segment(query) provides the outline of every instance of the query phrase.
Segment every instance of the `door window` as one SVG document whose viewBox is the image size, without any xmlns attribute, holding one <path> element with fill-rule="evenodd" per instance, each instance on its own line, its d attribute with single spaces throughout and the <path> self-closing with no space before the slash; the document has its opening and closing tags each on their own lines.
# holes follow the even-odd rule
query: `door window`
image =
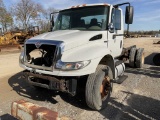
<svg viewBox="0 0 160 120">
<path fill-rule="evenodd" d="M 121 30 L 121 10 L 115 9 L 113 7 L 112 12 L 112 16 L 111 21 L 113 24 L 115 28 L 115 30 Z"/>
</svg>

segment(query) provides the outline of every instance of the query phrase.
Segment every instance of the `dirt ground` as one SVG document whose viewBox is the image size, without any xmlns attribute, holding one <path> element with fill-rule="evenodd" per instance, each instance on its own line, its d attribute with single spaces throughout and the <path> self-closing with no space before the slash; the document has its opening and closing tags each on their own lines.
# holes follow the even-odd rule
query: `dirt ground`
<svg viewBox="0 0 160 120">
<path fill-rule="evenodd" d="M 0 52 L 0 116 L 1 120 L 10 120 L 14 119 L 10 116 L 11 104 L 13 101 L 23 99 L 37 104 L 58 112 L 60 116 L 66 116 L 76 120 L 108 120 L 106 119 L 121 120 L 125 119 L 129 120 L 140 119 L 146 120 L 153 119 L 160 119 L 160 112 L 159 114 L 160 108 L 160 67 L 154 66 L 152 59 L 155 54 L 160 52 L 160 44 L 153 44 L 153 38 L 131 38 L 124 40 L 124 46 L 127 47 L 135 44 L 139 47 L 143 47 L 145 50 L 145 64 L 143 68 L 139 69 L 131 68 L 127 67 L 125 73 L 129 77 L 121 84 L 114 84 L 113 89 L 112 95 L 108 105 L 106 109 L 99 111 L 93 111 L 86 106 L 85 101 L 81 95 L 75 96 L 77 97 L 72 97 L 67 94 L 62 93 L 58 93 L 48 90 L 43 90 L 39 91 L 32 87 L 26 82 L 21 77 L 21 71 L 24 70 L 20 68 L 18 64 L 19 52 L 9 53 L 5 54 Z"/>
</svg>

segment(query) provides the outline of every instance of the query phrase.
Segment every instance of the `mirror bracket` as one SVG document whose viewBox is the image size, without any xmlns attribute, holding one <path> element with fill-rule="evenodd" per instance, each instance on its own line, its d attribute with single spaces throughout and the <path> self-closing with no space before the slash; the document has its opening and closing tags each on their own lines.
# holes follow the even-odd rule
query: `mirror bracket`
<svg viewBox="0 0 160 120">
<path fill-rule="evenodd" d="M 54 14 L 59 13 L 59 11 L 55 12 L 50 13 L 50 30 L 51 32 L 54 26 Z"/>
<path fill-rule="evenodd" d="M 114 33 L 114 27 L 113 23 L 109 23 L 108 25 L 108 29 L 110 33 Z"/>
<path fill-rule="evenodd" d="M 130 11 L 129 12 L 129 13 L 127 13 L 129 17 L 126 17 L 130 20 L 127 20 L 125 17 L 126 20 L 125 21 L 127 25 L 127 35 L 129 35 L 129 24 L 132 24 L 133 18 L 133 14 L 132 12 L 132 17 L 130 19 L 130 13 L 131 9 L 133 11 L 133 7 L 131 8 L 131 6 L 129 2 L 124 2 L 126 3 L 117 4 L 112 7 L 117 8 L 120 6 L 128 4 L 128 6 L 126 8 L 127 11 L 126 12 Z M 131 19 L 132 19 L 132 20 L 131 21 Z"/>
</svg>

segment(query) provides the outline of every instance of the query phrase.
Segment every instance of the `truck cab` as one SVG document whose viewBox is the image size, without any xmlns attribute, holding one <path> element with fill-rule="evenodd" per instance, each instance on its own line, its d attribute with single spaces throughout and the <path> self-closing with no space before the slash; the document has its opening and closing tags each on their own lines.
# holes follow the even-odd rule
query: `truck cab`
<svg viewBox="0 0 160 120">
<path fill-rule="evenodd" d="M 44 87 L 45 88 L 69 93 L 72 95 L 76 95 L 77 85 L 78 81 L 86 76 L 85 93 L 87 105 L 92 109 L 99 110 L 105 107 L 107 103 L 110 96 L 113 81 L 118 80 L 124 74 L 125 66 L 122 60 L 123 46 L 123 34 L 124 30 L 123 19 L 123 13 L 119 6 L 128 4 L 129 6 L 126 7 L 126 16 L 125 20 L 127 24 L 131 24 L 133 20 L 133 7 L 130 6 L 130 3 L 125 3 L 114 5 L 104 3 L 102 4 L 86 4 L 75 6 L 73 6 L 70 8 L 59 11 L 56 21 L 54 21 L 54 13 L 51 14 L 51 31 L 47 33 L 41 34 L 27 40 L 24 45 L 24 50 L 21 54 L 19 60 L 20 66 L 25 69 L 24 76 L 29 83 L 34 86 Z"/>
<path fill-rule="evenodd" d="M 107 46 L 111 53 L 110 54 L 114 57 L 116 57 L 120 55 L 122 51 L 123 45 L 123 36 L 117 36 L 113 38 L 113 35 L 116 34 L 123 34 L 123 19 L 122 10 L 119 8 L 115 8 L 111 5 L 107 4 L 93 4 L 95 5 L 90 5 L 74 6 L 70 9 L 67 9 L 60 11 L 54 26 L 53 29 L 53 31 L 63 30 L 67 30 L 74 31 L 78 30 L 80 35 L 87 32 L 90 34 L 92 34 L 90 39 L 91 39 L 92 42 L 86 41 L 87 42 L 90 44 L 94 44 L 98 41 L 97 40 L 100 42 L 101 40 L 103 45 L 104 43 L 107 49 Z M 83 42 L 87 38 L 82 38 L 84 39 L 77 41 L 79 42 Z M 77 38 L 78 39 L 79 39 L 78 35 Z M 106 43 L 103 42 L 106 41 Z M 119 46 L 119 47 L 116 46 L 120 45 Z M 116 49 L 113 48 L 117 47 L 116 48 Z"/>
</svg>

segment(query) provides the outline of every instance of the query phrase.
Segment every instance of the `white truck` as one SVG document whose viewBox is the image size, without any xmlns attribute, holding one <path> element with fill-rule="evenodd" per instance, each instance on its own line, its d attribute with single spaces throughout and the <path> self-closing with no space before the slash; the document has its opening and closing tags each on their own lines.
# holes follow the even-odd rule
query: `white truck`
<svg viewBox="0 0 160 120">
<path fill-rule="evenodd" d="M 85 81 L 85 87 L 80 85 L 80 87 L 84 87 L 85 93 L 85 97 L 87 105 L 91 108 L 96 110 L 100 110 L 106 107 L 108 101 L 111 94 L 113 82 L 116 83 L 121 83 L 128 77 L 123 74 L 125 70 L 125 66 L 124 61 L 129 59 L 129 63 L 131 67 L 142 67 L 144 60 L 144 53 L 142 48 L 136 50 L 136 46 L 132 46 L 128 48 L 123 48 L 123 35 L 124 31 L 123 18 L 123 13 L 119 6 L 126 5 L 125 21 L 129 29 L 129 24 L 132 24 L 133 18 L 133 8 L 128 2 L 123 4 L 112 5 L 104 3 L 100 4 L 85 4 L 71 7 L 71 8 L 59 11 L 58 17 L 54 23 L 53 15 L 55 14 L 51 13 L 51 32 L 45 33 L 34 37 L 27 40 L 24 45 L 24 49 L 21 53 L 19 60 L 20 66 L 25 69 L 24 71 L 24 75 L 26 79 L 31 85 L 48 89 L 70 93 L 72 96 L 76 95 L 77 87 L 81 81 Z"/>
</svg>

